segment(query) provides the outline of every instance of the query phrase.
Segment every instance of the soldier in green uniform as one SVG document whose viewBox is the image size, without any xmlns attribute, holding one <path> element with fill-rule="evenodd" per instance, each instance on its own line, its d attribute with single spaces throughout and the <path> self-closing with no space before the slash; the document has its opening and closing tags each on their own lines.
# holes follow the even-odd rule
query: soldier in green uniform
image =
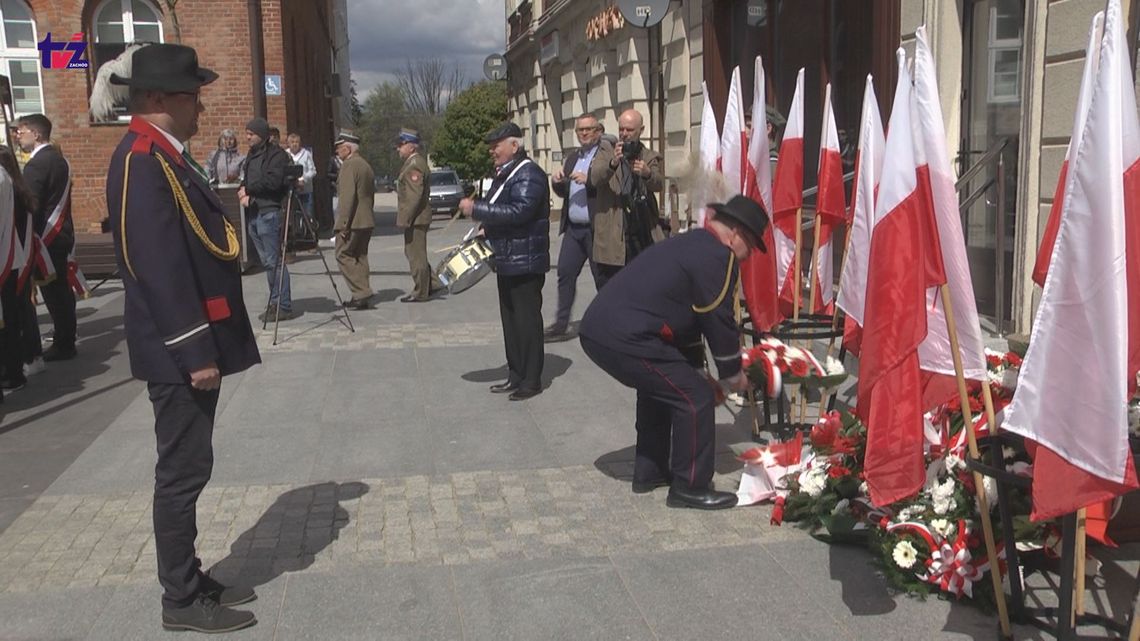
<svg viewBox="0 0 1140 641">
<path fill-rule="evenodd" d="M 350 288 L 352 300 L 344 304 L 347 308 L 360 310 L 368 309 L 373 292 L 370 286 L 370 269 L 368 259 L 368 248 L 374 225 L 373 215 L 374 201 L 374 173 L 367 161 L 358 153 L 360 138 L 346 132 L 341 132 L 336 139 L 335 147 L 336 155 L 342 162 L 337 181 L 337 209 L 334 227 L 336 234 L 335 255 L 342 274 Z"/>
<path fill-rule="evenodd" d="M 426 157 L 419 149 L 420 139 L 417 131 L 410 129 L 401 129 L 395 143 L 397 151 L 404 162 L 397 179 L 398 212 L 396 224 L 404 233 L 404 245 L 414 286 L 413 292 L 399 299 L 403 302 L 424 302 L 430 300 L 431 296 L 438 288 L 428 262 L 426 237 L 431 221 L 428 181 L 429 169 Z"/>
</svg>

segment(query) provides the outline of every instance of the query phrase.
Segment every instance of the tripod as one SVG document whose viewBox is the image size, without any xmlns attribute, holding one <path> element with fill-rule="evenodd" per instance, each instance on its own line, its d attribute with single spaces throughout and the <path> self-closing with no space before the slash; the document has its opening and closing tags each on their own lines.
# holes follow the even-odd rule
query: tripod
<svg viewBox="0 0 1140 641">
<path fill-rule="evenodd" d="M 352 322 L 320 244 L 314 222 L 302 212 L 299 217 L 307 231 L 316 239 L 315 248 L 323 263 L 325 272 L 330 281 L 340 309 L 344 312 L 345 318 L 350 332 L 356 333 Z M 288 249 L 288 233 L 291 225 L 293 204 L 299 201 L 295 193 L 295 187 L 291 184 L 286 200 L 285 216 L 282 226 L 282 233 L 277 282 L 279 295 L 283 286 L 285 266 L 285 260 Z M 274 320 L 273 345 L 277 344 L 280 315 L 280 305 L 273 306 Z M 272 297 L 267 301 L 266 312 L 263 319 L 263 331 L 267 328 Z"/>
</svg>

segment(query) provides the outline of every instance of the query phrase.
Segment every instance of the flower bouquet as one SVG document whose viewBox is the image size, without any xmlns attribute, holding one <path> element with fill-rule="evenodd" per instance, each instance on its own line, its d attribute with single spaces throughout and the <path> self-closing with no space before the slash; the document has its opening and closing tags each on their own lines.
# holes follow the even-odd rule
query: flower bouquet
<svg viewBox="0 0 1140 641">
<path fill-rule="evenodd" d="M 839 386 L 848 376 L 840 361 L 829 356 L 822 365 L 809 350 L 786 345 L 775 338 L 761 338 L 757 344 L 744 352 L 742 359 L 745 370 L 753 384 L 770 398 L 776 398 L 785 386 L 804 385 L 808 387 L 829 390 Z"/>
</svg>

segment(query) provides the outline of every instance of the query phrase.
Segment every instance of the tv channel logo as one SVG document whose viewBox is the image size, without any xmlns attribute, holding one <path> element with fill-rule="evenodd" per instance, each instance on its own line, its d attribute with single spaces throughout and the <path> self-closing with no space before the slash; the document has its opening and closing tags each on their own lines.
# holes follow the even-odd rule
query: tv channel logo
<svg viewBox="0 0 1140 641">
<path fill-rule="evenodd" d="M 89 69 L 89 62 L 86 58 L 87 44 L 83 33 L 76 33 L 72 34 L 70 41 L 53 41 L 50 31 L 37 46 L 41 55 L 41 66 L 46 69 Z"/>
</svg>

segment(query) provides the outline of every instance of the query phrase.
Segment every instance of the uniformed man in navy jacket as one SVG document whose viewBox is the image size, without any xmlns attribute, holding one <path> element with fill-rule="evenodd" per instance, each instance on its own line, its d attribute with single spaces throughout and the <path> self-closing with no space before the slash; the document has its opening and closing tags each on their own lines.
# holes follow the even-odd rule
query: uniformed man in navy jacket
<svg viewBox="0 0 1140 641">
<path fill-rule="evenodd" d="M 767 251 L 761 239 L 769 219 L 759 203 L 738 195 L 724 204 L 710 204 L 705 227 L 672 237 L 645 250 L 601 289 L 585 314 L 579 330 L 584 353 L 619 382 L 637 390 L 635 466 L 632 488 L 635 493 L 648 492 L 659 486 L 670 485 L 667 506 L 718 510 L 736 505 L 735 493 L 713 491 L 715 419 L 715 392 L 708 378 L 694 367 L 693 345 L 703 361 L 702 335 L 708 343 L 721 380 L 731 389 L 743 391 L 747 386 L 740 359 L 740 335 L 732 305 L 740 264 L 754 248 Z"/>
<path fill-rule="evenodd" d="M 185 143 L 197 133 L 201 87 L 215 80 L 218 74 L 199 66 L 195 50 L 181 45 L 155 43 L 135 51 L 130 79 L 111 74 L 110 82 L 130 87 L 131 126 L 112 155 L 107 175 L 106 195 L 119 269 L 126 292 L 124 318 L 132 375 L 146 382 L 154 409 L 157 450 L 153 512 L 159 579 L 163 588 L 162 621 L 164 629 L 222 633 L 254 625 L 254 614 L 228 607 L 255 599 L 252 588 L 224 586 L 202 572 L 194 546 L 196 535 L 195 507 L 198 496 L 210 478 L 213 463 L 212 432 L 222 378 L 261 362 L 242 295 L 236 232 L 223 216 L 223 205 L 210 188 L 207 174 L 189 154 Z"/>
</svg>

